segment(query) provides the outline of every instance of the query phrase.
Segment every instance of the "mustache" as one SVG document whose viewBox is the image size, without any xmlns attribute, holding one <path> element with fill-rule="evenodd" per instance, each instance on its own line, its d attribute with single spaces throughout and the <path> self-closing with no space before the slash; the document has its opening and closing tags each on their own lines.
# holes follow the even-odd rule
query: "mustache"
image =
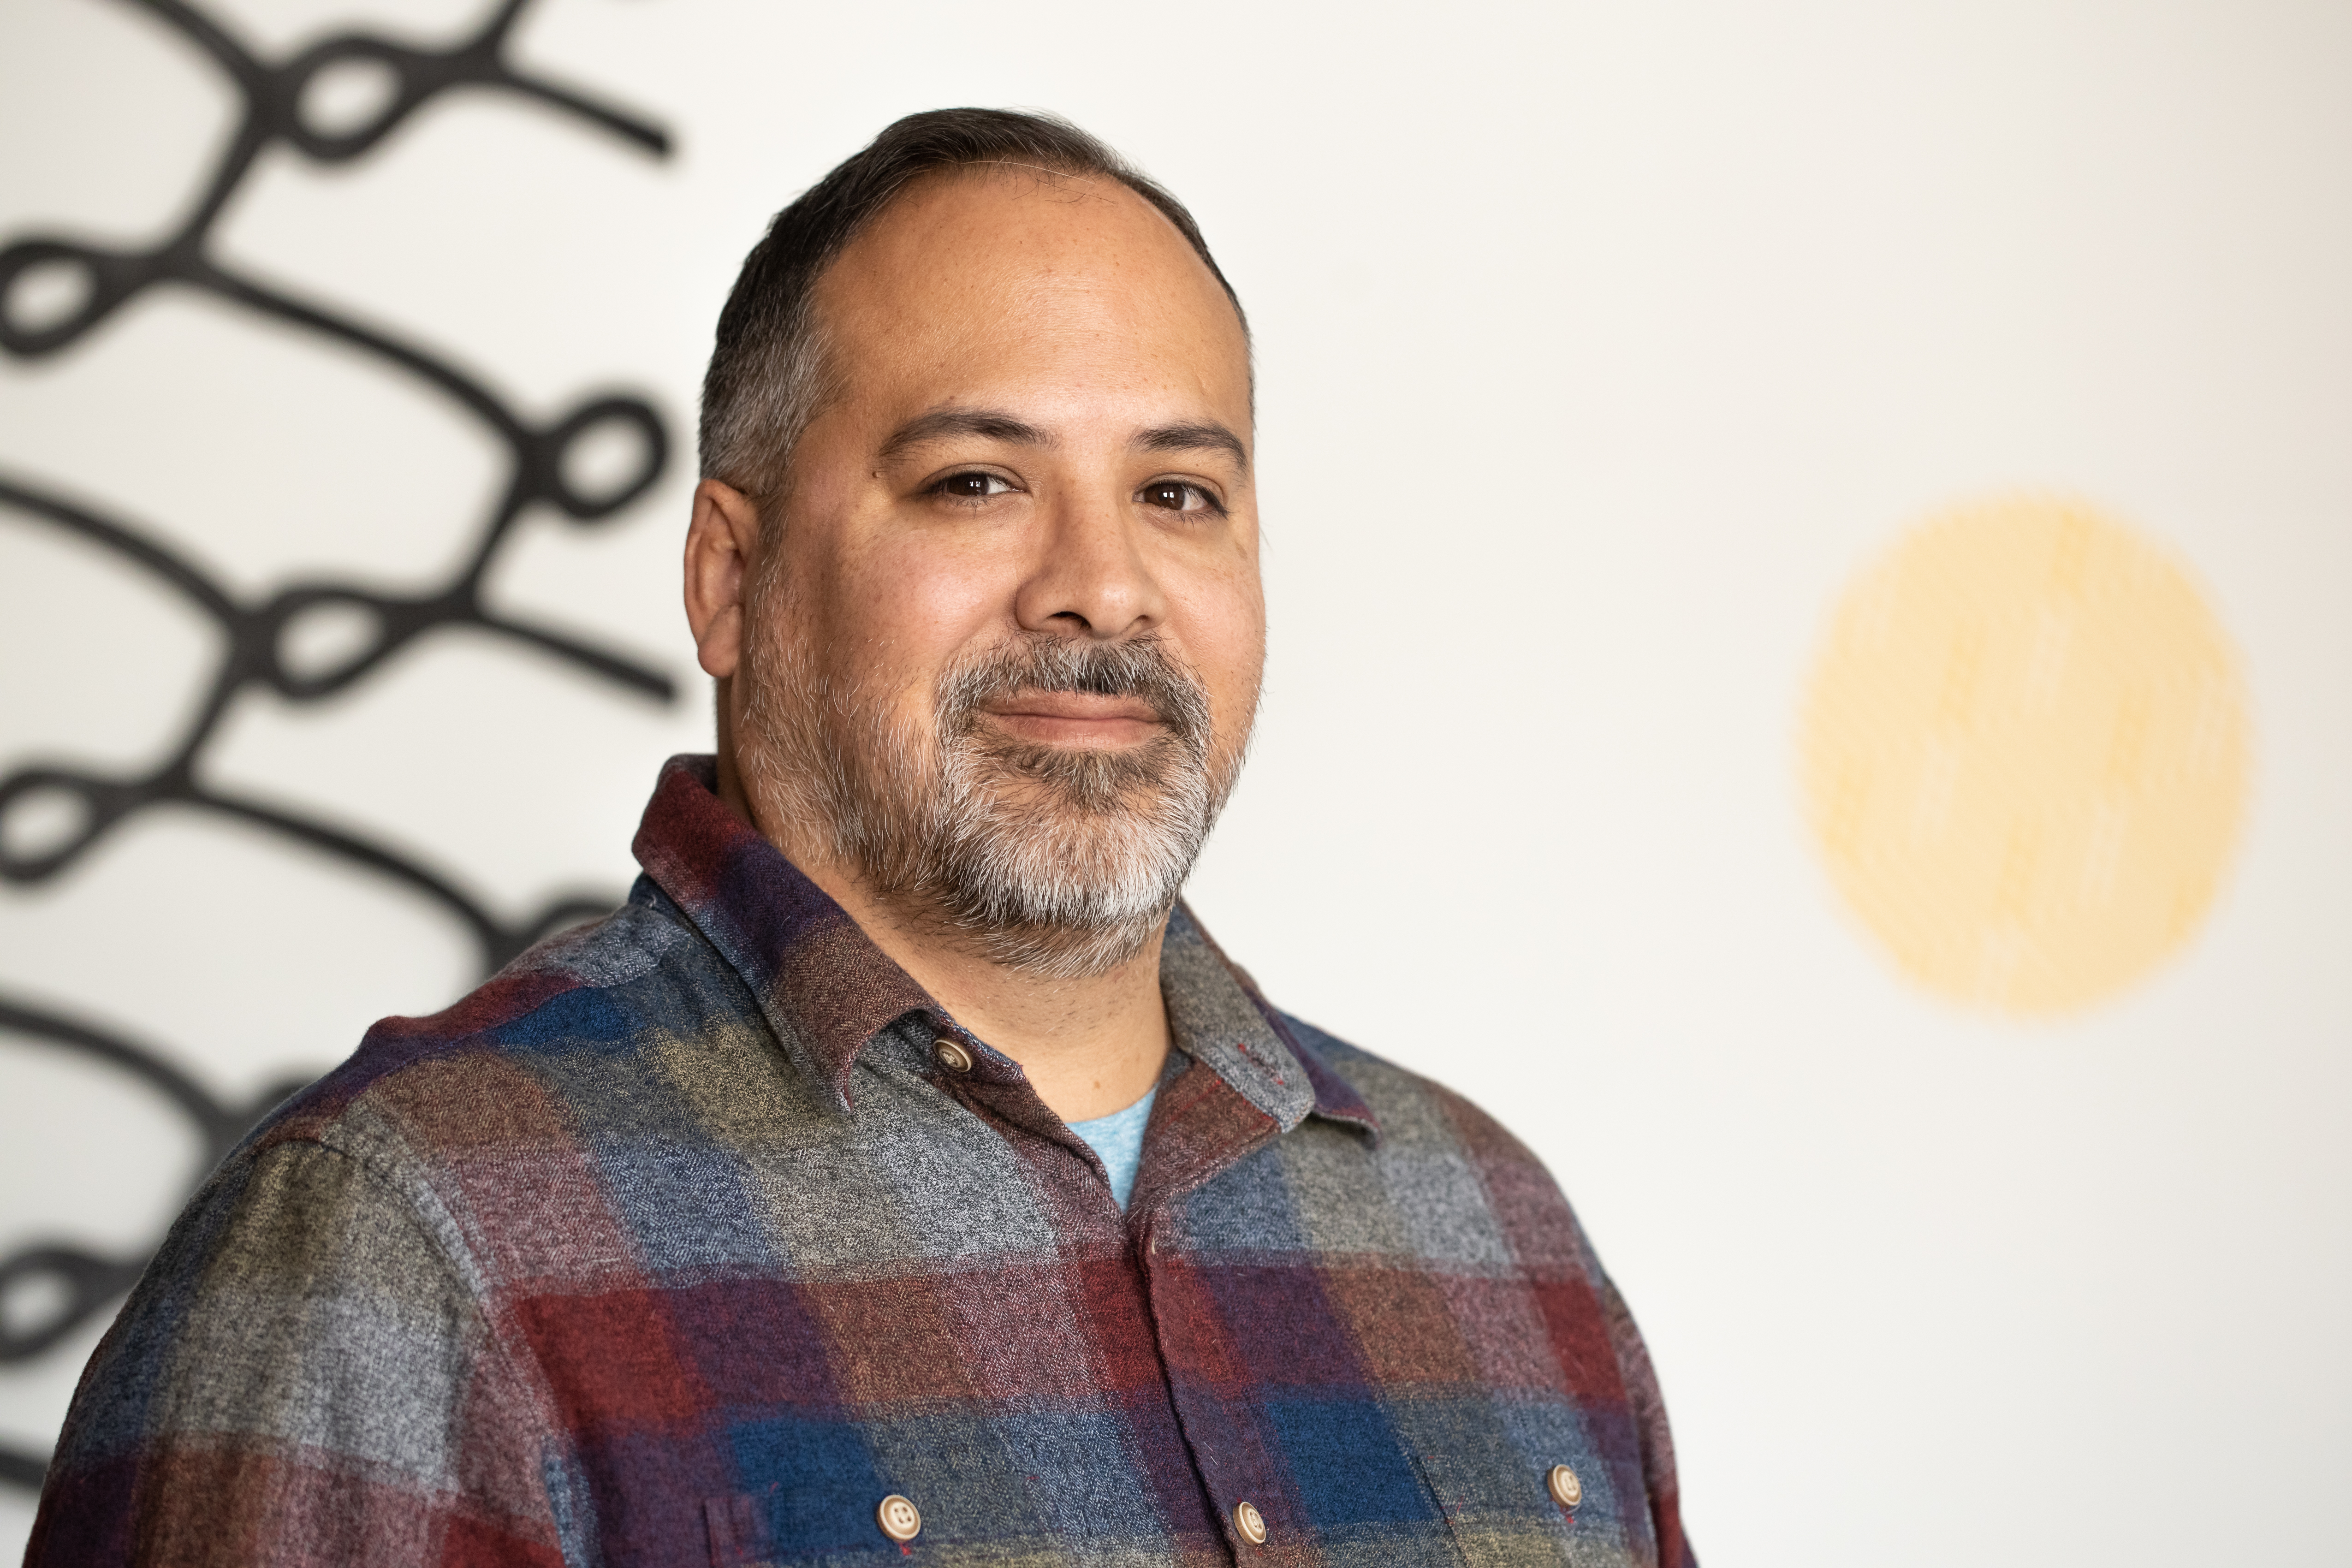
<svg viewBox="0 0 2352 1568">
<path fill-rule="evenodd" d="M 977 721 L 978 710 L 990 701 L 1023 693 L 1056 691 L 1139 700 L 1149 707 L 1179 742 L 1196 753 L 1206 750 L 1212 716 L 1204 681 L 1154 637 L 1147 635 L 1114 642 L 1084 641 L 1066 636 L 1026 633 L 990 648 L 954 668 L 941 681 L 937 706 L 943 732 L 966 733 Z"/>
</svg>

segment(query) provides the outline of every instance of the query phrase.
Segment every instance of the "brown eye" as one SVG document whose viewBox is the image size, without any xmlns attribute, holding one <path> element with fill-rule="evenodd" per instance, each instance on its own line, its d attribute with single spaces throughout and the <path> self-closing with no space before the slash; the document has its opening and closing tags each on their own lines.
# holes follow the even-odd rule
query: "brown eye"
<svg viewBox="0 0 2352 1568">
<path fill-rule="evenodd" d="M 946 498 L 961 500 L 981 500 L 1009 492 L 1013 487 L 999 476 L 981 471 L 970 471 L 951 475 L 933 486 L 933 492 Z"/>
<path fill-rule="evenodd" d="M 1150 482 L 1139 492 L 1138 499 L 1141 503 L 1157 509 L 1179 512 L 1198 512 L 1217 510 L 1215 500 L 1199 486 L 1180 481 L 1162 480 Z"/>
</svg>

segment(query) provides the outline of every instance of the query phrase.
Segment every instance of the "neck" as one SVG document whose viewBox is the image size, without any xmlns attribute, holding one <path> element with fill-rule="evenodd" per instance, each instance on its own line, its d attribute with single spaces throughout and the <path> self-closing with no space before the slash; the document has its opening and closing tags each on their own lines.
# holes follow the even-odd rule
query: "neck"
<svg viewBox="0 0 2352 1568">
<path fill-rule="evenodd" d="M 1131 1106 L 1159 1079 L 1171 1043 L 1158 977 L 1165 921 L 1137 955 L 1108 973 L 1076 979 L 1045 979 L 992 962 L 917 911 L 902 910 L 873 895 L 861 875 L 784 824 L 763 822 L 743 791 L 730 749 L 722 745 L 719 769 L 719 795 L 854 919 L 867 936 L 968 1030 L 1019 1064 L 1044 1103 L 1066 1121 L 1091 1120 Z"/>
</svg>

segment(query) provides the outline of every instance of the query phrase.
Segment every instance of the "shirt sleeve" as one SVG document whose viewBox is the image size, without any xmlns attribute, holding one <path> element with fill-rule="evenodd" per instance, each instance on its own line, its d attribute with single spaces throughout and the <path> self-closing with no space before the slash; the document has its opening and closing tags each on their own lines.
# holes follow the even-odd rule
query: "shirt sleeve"
<svg viewBox="0 0 2352 1568">
<path fill-rule="evenodd" d="M 539 1400 L 501 1352 L 461 1271 L 403 1194 L 356 1160 L 313 1142 L 289 1141 L 233 1156 L 182 1215 L 86 1369 L 58 1443 L 26 1558 L 27 1568 L 93 1564 L 559 1564 L 564 1561 L 549 1481 L 562 1473 Z"/>
<path fill-rule="evenodd" d="M 1650 1356 L 1629 1309 L 1614 1284 L 1595 1267 L 1600 1300 L 1636 1427 L 1661 1568 L 1697 1568 L 1680 1519 L 1678 1481 L 1673 1444 L 1662 1394 Z"/>
</svg>

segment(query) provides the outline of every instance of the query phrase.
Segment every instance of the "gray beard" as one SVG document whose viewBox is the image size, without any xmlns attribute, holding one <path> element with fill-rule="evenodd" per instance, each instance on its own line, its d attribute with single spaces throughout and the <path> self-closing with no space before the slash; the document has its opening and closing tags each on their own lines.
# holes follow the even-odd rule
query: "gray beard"
<svg viewBox="0 0 2352 1568">
<path fill-rule="evenodd" d="M 1241 748 L 1218 755 L 1203 684 L 1150 637 L 1108 645 L 1026 633 L 952 667 L 940 681 L 928 735 L 892 721 L 880 696 L 827 679 L 782 633 L 780 616 L 761 613 L 742 673 L 750 679 L 737 756 L 753 798 L 822 826 L 835 856 L 857 868 L 870 891 L 903 915 L 961 939 L 992 962 L 1048 980 L 1098 976 L 1132 959 L 1147 945 L 1174 904 L 1239 772 Z M 1151 705 L 1167 730 L 1132 752 L 1076 751 L 1009 741 L 982 730 L 981 705 L 1017 692 L 1045 690 L 1137 697 Z"/>
</svg>

